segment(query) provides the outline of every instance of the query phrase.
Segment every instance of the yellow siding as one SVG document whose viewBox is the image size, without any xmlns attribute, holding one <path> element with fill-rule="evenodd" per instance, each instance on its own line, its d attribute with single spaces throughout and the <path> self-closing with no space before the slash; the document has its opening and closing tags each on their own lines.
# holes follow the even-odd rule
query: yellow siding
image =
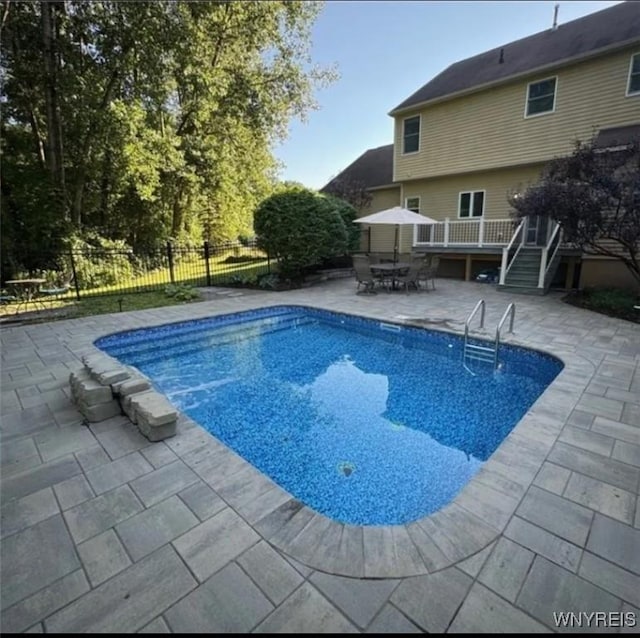
<svg viewBox="0 0 640 638">
<path fill-rule="evenodd" d="M 598 129 L 638 123 L 640 119 L 640 95 L 625 97 L 631 53 L 640 52 L 640 44 L 623 51 L 524 78 L 510 83 L 406 113 L 396 117 L 394 146 L 395 158 L 394 181 L 400 181 L 508 166 L 544 162 L 556 156 L 570 153 L 576 140 L 588 141 Z M 557 76 L 555 112 L 529 118 L 524 118 L 527 84 L 544 79 Z M 402 119 L 421 113 L 420 151 L 412 155 L 402 156 Z"/>
<path fill-rule="evenodd" d="M 458 220 L 459 192 L 485 190 L 484 219 L 509 219 L 511 209 L 507 201 L 508 194 L 524 190 L 530 185 L 538 181 L 543 164 L 533 166 L 512 168 L 478 172 L 424 180 L 411 181 L 404 184 L 404 192 L 405 198 L 420 196 L 420 212 L 439 221 L 443 221 L 448 217 L 451 221 Z"/>
<path fill-rule="evenodd" d="M 400 229 L 399 238 L 399 252 L 404 254 L 411 253 L 413 249 L 413 227 L 405 226 Z"/>
<path fill-rule="evenodd" d="M 374 225 L 367 227 L 371 229 L 371 246 L 370 251 L 374 253 L 379 253 L 384 256 L 391 257 L 394 251 L 395 235 L 395 227 L 388 225 Z M 413 231 L 412 227 L 399 228 L 399 253 L 409 253 L 412 249 L 412 236 Z M 363 245 L 363 249 L 368 251 L 368 247 Z"/>
<path fill-rule="evenodd" d="M 394 230 L 393 226 L 381 225 L 370 226 L 362 224 L 363 228 L 361 246 L 362 250 L 369 251 L 366 229 L 371 228 L 371 252 L 393 253 L 394 247 Z M 372 199 L 368 206 L 360 210 L 358 216 L 360 217 L 391 208 L 400 205 L 400 187 L 370 191 Z M 412 237 L 412 229 L 409 229 L 405 232 Z"/>
<path fill-rule="evenodd" d="M 362 208 L 359 212 L 358 216 L 363 216 L 367 215 L 400 205 L 400 186 L 391 188 L 369 191 L 372 197 L 371 201 L 367 207 Z"/>
</svg>

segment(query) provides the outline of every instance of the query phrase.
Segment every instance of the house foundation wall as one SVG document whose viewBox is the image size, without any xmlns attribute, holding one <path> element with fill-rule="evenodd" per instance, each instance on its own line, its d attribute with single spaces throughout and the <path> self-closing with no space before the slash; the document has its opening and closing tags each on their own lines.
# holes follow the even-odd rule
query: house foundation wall
<svg viewBox="0 0 640 638">
<path fill-rule="evenodd" d="M 621 261 L 613 259 L 589 258 L 583 258 L 582 263 L 580 280 L 579 284 L 580 288 L 598 287 L 607 287 L 626 288 L 640 290 L 640 287 L 624 264 Z"/>
</svg>

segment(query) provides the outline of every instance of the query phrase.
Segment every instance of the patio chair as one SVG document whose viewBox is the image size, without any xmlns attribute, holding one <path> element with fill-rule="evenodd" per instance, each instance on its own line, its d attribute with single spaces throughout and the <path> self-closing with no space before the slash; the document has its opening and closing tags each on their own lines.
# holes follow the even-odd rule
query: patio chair
<svg viewBox="0 0 640 638">
<path fill-rule="evenodd" d="M 435 290 L 435 278 L 439 266 L 440 258 L 438 255 L 432 255 L 428 265 L 424 265 L 420 268 L 418 280 L 421 281 L 425 281 L 425 284 L 427 291 L 429 287 L 429 281 L 431 281 L 433 290 Z"/>
<path fill-rule="evenodd" d="M 373 274 L 374 279 L 375 283 L 379 285 L 387 290 L 387 292 L 391 292 L 394 286 L 395 276 L 393 272 L 383 271 L 379 271 L 375 270 Z M 386 264 L 392 262 L 380 261 L 379 264 Z"/>
<path fill-rule="evenodd" d="M 409 286 L 413 286 L 419 292 L 419 275 L 421 266 L 420 262 L 412 261 L 410 266 L 406 273 L 395 275 L 394 279 L 397 284 L 404 287 L 407 294 L 409 290 Z"/>
<path fill-rule="evenodd" d="M 364 255 L 353 255 L 353 265 L 355 272 L 357 284 L 357 292 L 359 292 L 361 286 L 365 286 L 363 292 L 375 294 L 374 288 L 375 286 L 375 281 L 371 272 L 370 263 L 368 257 Z"/>
<path fill-rule="evenodd" d="M 55 281 L 46 287 L 41 287 L 38 291 L 39 296 L 51 297 L 55 297 L 63 295 L 70 291 L 73 280 L 73 274 L 59 278 L 58 281 Z"/>
</svg>

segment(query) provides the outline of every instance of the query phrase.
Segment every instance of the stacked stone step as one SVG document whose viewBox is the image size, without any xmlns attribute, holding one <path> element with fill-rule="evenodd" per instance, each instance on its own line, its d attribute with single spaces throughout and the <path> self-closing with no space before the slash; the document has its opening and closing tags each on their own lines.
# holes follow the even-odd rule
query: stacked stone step
<svg viewBox="0 0 640 638">
<path fill-rule="evenodd" d="M 72 398 L 87 421 L 98 422 L 112 417 L 124 412 L 133 423 L 137 425 L 142 434 L 151 441 L 158 441 L 176 435 L 178 413 L 165 397 L 151 389 L 151 383 L 135 369 L 123 365 L 113 358 L 105 354 L 83 356 L 84 367 L 70 375 Z"/>
<path fill-rule="evenodd" d="M 159 441 L 176 435 L 178 413 L 164 396 L 154 391 L 145 391 L 129 395 L 124 397 L 123 408 L 131 420 L 135 423 L 142 434 L 151 441 Z"/>
<path fill-rule="evenodd" d="M 121 414 L 119 402 L 114 396 L 109 381 L 113 375 L 118 380 L 117 367 L 113 364 L 108 369 L 106 360 L 101 360 L 95 374 L 90 366 L 84 361 L 85 367 L 76 372 L 71 373 L 69 380 L 73 399 L 86 420 L 90 422 L 99 422 L 117 415 Z M 120 380 L 125 373 L 127 377 L 129 373 L 123 370 L 120 374 Z M 114 375 L 106 374 L 112 372 Z"/>
</svg>

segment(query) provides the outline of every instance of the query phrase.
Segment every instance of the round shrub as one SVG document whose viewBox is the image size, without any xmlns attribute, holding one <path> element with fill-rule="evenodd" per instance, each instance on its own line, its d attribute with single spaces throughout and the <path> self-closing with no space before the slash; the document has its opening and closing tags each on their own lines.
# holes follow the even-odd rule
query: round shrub
<svg viewBox="0 0 640 638">
<path fill-rule="evenodd" d="M 305 271 L 310 267 L 320 263 L 324 259 L 345 253 L 348 248 L 348 236 L 342 216 L 333 203 L 327 198 L 307 189 L 301 188 L 293 188 L 273 195 L 263 201 L 254 213 L 254 226 L 258 239 L 258 246 L 278 261 L 280 276 L 286 279 L 299 280 L 303 279 Z"/>
<path fill-rule="evenodd" d="M 335 208 L 340 215 L 343 221 L 347 235 L 347 252 L 353 252 L 358 250 L 360 245 L 360 237 L 361 229 L 360 224 L 355 224 L 354 221 L 357 217 L 357 211 L 350 203 L 345 200 L 332 195 L 324 195 L 323 197 L 328 201 L 331 206 Z"/>
</svg>

